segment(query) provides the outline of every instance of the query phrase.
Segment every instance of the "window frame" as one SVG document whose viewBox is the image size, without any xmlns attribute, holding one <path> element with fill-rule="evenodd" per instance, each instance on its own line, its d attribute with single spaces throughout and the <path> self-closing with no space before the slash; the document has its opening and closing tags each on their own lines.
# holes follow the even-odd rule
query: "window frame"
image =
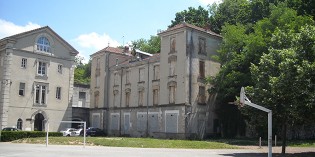
<svg viewBox="0 0 315 157">
<path fill-rule="evenodd" d="M 42 61 L 38 61 L 37 66 L 37 75 L 42 76 L 47 76 L 47 71 L 48 73 L 47 69 L 48 71 L 47 67 L 48 69 L 48 62 Z"/>
<path fill-rule="evenodd" d="M 62 64 L 58 64 L 58 73 L 62 74 L 63 68 Z"/>
<path fill-rule="evenodd" d="M 61 100 L 61 87 L 56 87 L 56 99 Z"/>
<path fill-rule="evenodd" d="M 199 37 L 198 42 L 198 54 L 202 54 L 205 55 L 206 53 L 206 38 L 202 37 Z"/>
<path fill-rule="evenodd" d="M 43 106 L 47 105 L 48 92 L 48 88 L 49 88 L 48 84 L 40 83 L 35 83 L 34 88 L 35 92 L 34 99 L 34 104 L 36 105 Z"/>
<path fill-rule="evenodd" d="M 205 61 L 201 60 L 199 60 L 199 78 L 205 78 Z"/>
<path fill-rule="evenodd" d="M 41 36 L 37 39 L 36 44 L 36 50 L 40 52 L 49 53 L 51 53 L 51 46 L 50 42 L 51 43 L 47 37 L 45 36 Z"/>
<path fill-rule="evenodd" d="M 21 68 L 26 69 L 27 65 L 27 58 L 22 58 L 21 63 Z"/>
<path fill-rule="evenodd" d="M 19 87 L 19 96 L 25 96 L 25 90 L 26 84 L 24 82 L 20 82 Z M 20 85 L 24 85 L 23 89 L 21 88 L 22 86 Z M 22 93 L 23 94 L 20 93 L 21 91 Z"/>
</svg>

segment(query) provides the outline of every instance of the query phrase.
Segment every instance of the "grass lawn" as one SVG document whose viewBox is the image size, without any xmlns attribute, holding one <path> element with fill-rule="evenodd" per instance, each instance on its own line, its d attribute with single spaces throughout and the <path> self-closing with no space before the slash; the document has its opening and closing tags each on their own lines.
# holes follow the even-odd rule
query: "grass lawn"
<svg viewBox="0 0 315 157">
<path fill-rule="evenodd" d="M 108 146 L 119 147 L 126 147 L 149 148 L 177 148 L 200 149 L 236 149 L 239 147 L 228 144 L 220 142 L 208 141 L 203 141 L 181 140 L 168 140 L 162 139 L 142 138 L 138 138 L 106 137 L 86 137 L 86 144 L 89 145 Z M 49 137 L 49 144 L 74 145 L 79 145 L 83 144 L 83 137 Z M 45 140 L 44 136 L 39 138 L 32 138 L 22 139 L 14 141 L 16 143 L 28 143 L 39 144 L 37 143 L 45 144 Z"/>
<path fill-rule="evenodd" d="M 138 138 L 116 137 L 86 137 L 86 145 L 108 146 L 117 147 L 125 147 L 148 148 L 165 148 L 200 149 L 236 149 L 240 146 L 258 146 L 258 140 L 252 139 L 218 139 L 205 141 L 183 140 L 168 140 L 164 139 L 142 138 Z M 49 144 L 64 145 L 83 145 L 83 137 L 49 137 Z M 288 146 L 293 147 L 315 147 L 315 140 L 303 140 L 298 141 L 287 141 Z M 45 140 L 44 136 L 39 138 L 29 138 L 17 140 L 12 142 L 18 143 L 22 143 L 45 144 Z M 262 141 L 262 146 L 268 146 L 267 141 Z M 281 146 L 281 141 L 277 141 L 277 146 Z"/>
</svg>

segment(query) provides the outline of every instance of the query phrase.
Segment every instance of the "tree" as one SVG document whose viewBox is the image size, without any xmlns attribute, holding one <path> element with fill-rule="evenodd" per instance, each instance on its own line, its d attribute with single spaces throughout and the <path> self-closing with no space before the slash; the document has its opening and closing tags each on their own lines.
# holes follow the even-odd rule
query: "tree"
<svg viewBox="0 0 315 157">
<path fill-rule="evenodd" d="M 88 60 L 90 61 L 86 64 L 84 64 L 82 63 L 77 65 L 74 71 L 74 83 L 81 84 L 90 84 L 91 72 L 91 60 Z"/>
<path fill-rule="evenodd" d="M 143 39 L 144 38 L 140 39 L 136 40 L 137 41 L 132 41 L 132 44 L 135 45 L 135 48 L 140 49 L 142 51 L 147 52 L 152 54 L 159 53 L 160 53 L 160 48 L 161 40 L 159 36 L 151 36 L 149 40 Z"/>
<path fill-rule="evenodd" d="M 315 112 L 314 102 L 315 98 L 315 46 L 314 48 L 315 40 L 315 26 L 306 25 L 299 28 L 298 32 L 292 31 L 284 31 L 277 29 L 271 40 L 275 46 L 269 50 L 269 54 L 263 54 L 258 65 L 251 65 L 251 71 L 254 83 L 250 94 L 254 100 L 273 111 L 274 127 L 278 130 L 282 130 L 282 138 L 283 142 L 282 147 L 282 153 L 285 153 L 287 127 L 289 123 L 292 125 L 314 124 Z M 281 129 L 276 127 L 281 126 Z"/>
<path fill-rule="evenodd" d="M 185 21 L 186 22 L 202 28 L 209 28 L 209 12 L 205 9 L 203 7 L 199 6 L 198 8 L 190 7 L 186 10 L 179 12 L 178 11 L 175 15 L 175 19 L 171 21 L 171 25 L 167 26 L 170 28 Z"/>
</svg>

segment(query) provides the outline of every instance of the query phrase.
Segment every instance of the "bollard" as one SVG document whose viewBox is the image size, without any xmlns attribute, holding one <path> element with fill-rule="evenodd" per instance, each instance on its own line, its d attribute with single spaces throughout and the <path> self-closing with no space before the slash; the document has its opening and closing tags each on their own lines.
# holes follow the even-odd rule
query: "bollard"
<svg viewBox="0 0 315 157">
<path fill-rule="evenodd" d="M 259 148 L 261 148 L 261 136 L 259 139 Z"/>
</svg>

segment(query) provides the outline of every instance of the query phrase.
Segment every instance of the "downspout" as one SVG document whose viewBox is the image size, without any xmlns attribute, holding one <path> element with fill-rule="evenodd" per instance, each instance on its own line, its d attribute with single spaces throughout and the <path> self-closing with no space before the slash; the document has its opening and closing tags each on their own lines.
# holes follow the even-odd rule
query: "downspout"
<svg viewBox="0 0 315 157">
<path fill-rule="evenodd" d="M 119 129 L 119 135 L 121 135 L 121 123 L 122 119 L 121 121 L 122 117 L 121 113 L 122 101 L 122 81 L 123 83 L 122 79 L 123 77 L 122 78 L 123 74 L 123 67 L 121 67 L 121 77 L 120 88 L 121 86 L 120 91 L 120 109 L 119 110 L 120 114 Z"/>
<path fill-rule="evenodd" d="M 150 136 L 149 135 L 149 118 L 148 120 L 149 116 L 148 113 L 149 113 L 148 109 L 149 111 L 149 79 L 150 81 L 149 77 L 149 73 L 150 69 L 149 70 L 150 66 L 150 58 L 148 58 L 148 70 L 147 85 L 147 124 L 146 133 L 146 137 Z"/>
<path fill-rule="evenodd" d="M 107 114 L 109 114 L 109 110 L 108 106 L 109 100 L 108 101 L 109 95 L 109 91 L 107 90 L 108 88 L 110 75 L 109 68 L 109 60 L 111 53 L 108 53 L 108 55 L 106 55 L 106 63 L 107 65 L 105 67 L 105 73 L 106 73 L 105 77 L 105 81 L 106 81 L 104 85 L 104 94 L 105 94 L 104 99 L 105 107 L 104 105 L 106 112 L 107 110 Z M 106 130 L 107 134 L 108 132 L 109 128 L 108 130 L 109 115 L 107 115 L 106 118 Z"/>
<path fill-rule="evenodd" d="M 192 84 L 192 73 L 191 75 L 192 69 L 192 61 L 193 45 L 193 38 L 192 33 L 193 35 L 193 30 L 191 30 L 191 37 L 190 41 L 189 45 L 190 43 L 189 49 L 190 47 L 189 54 L 189 104 L 192 105 L 191 97 L 192 93 L 192 86 L 191 88 Z"/>
</svg>

